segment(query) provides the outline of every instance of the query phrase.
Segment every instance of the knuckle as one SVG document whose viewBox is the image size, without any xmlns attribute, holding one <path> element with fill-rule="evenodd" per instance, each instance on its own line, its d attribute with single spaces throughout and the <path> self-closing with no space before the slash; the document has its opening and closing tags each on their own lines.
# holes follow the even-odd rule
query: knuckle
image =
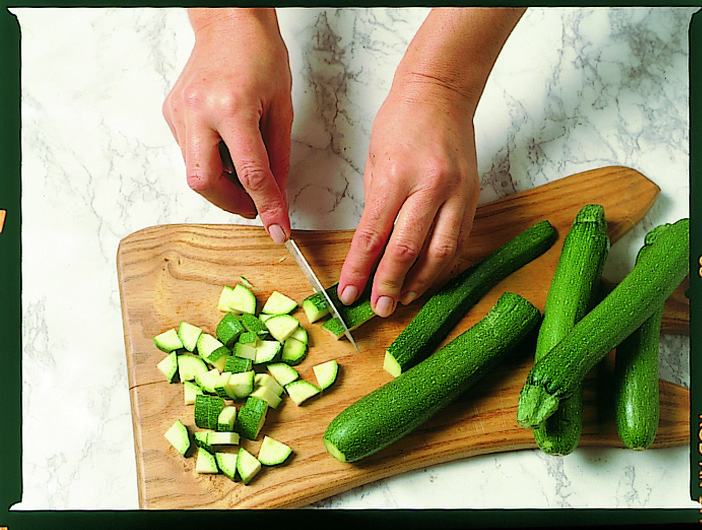
<svg viewBox="0 0 702 530">
<path fill-rule="evenodd" d="M 370 227 L 356 229 L 355 237 L 359 250 L 366 255 L 378 255 L 381 253 L 385 246 L 386 241 L 382 234 Z"/>
<path fill-rule="evenodd" d="M 210 187 L 210 183 L 202 176 L 198 174 L 189 174 L 187 177 L 187 183 L 190 189 L 194 191 L 199 193 L 206 192 Z"/>
<path fill-rule="evenodd" d="M 237 173 L 241 184 L 248 190 L 255 193 L 265 189 L 268 184 L 269 174 L 266 170 L 257 164 L 249 162 L 242 162 L 241 166 L 238 168 Z"/>
<path fill-rule="evenodd" d="M 395 262 L 405 265 L 414 263 L 418 257 L 421 249 L 415 242 L 407 240 L 400 240 L 389 246 L 386 252 L 389 258 Z"/>
<path fill-rule="evenodd" d="M 439 239 L 431 244 L 428 250 L 431 259 L 441 262 L 445 262 L 453 258 L 458 250 L 458 241 L 453 238 L 445 237 Z"/>
</svg>

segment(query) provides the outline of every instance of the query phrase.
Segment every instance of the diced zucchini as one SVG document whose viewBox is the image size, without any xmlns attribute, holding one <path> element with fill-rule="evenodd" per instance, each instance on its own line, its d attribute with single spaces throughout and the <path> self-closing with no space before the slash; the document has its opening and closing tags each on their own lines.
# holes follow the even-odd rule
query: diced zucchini
<svg viewBox="0 0 702 530">
<path fill-rule="evenodd" d="M 213 430 L 216 429 L 219 415 L 224 407 L 224 401 L 221 397 L 203 394 L 196 396 L 194 407 L 194 418 L 196 426 L 200 428 L 204 428 Z"/>
<path fill-rule="evenodd" d="M 254 364 L 260 364 L 274 362 L 280 359 L 281 353 L 283 349 L 283 345 L 276 340 L 262 340 L 256 348 L 256 356 L 254 360 Z"/>
<path fill-rule="evenodd" d="M 252 291 L 256 290 L 255 289 L 254 285 L 245 277 L 240 275 L 239 279 L 240 283 Z"/>
<path fill-rule="evenodd" d="M 303 310 L 309 322 L 313 323 L 328 315 L 330 313 L 328 305 L 325 298 L 321 293 L 316 293 L 309 296 L 303 300 L 302 305 Z"/>
<path fill-rule="evenodd" d="M 249 360 L 253 362 L 256 359 L 257 349 L 255 346 L 239 342 L 234 345 L 233 352 L 234 356 Z"/>
<path fill-rule="evenodd" d="M 209 369 L 203 359 L 198 356 L 191 354 L 182 354 L 178 356 L 178 365 L 179 377 L 181 381 L 193 381 L 198 374 L 206 373 Z"/>
<path fill-rule="evenodd" d="M 336 318 L 330 318 L 321 325 L 322 329 L 331 335 L 336 339 L 339 339 L 345 335 L 345 331 L 343 326 L 340 321 Z"/>
<path fill-rule="evenodd" d="M 292 449 L 287 445 L 268 436 L 264 436 L 257 459 L 264 465 L 270 466 L 279 465 L 285 462 L 292 453 Z"/>
<path fill-rule="evenodd" d="M 289 337 L 303 343 L 303 344 L 308 345 L 309 341 L 309 337 L 308 333 L 306 329 L 300 325 Z"/>
<path fill-rule="evenodd" d="M 291 315 L 284 314 L 282 315 L 277 315 L 265 321 L 265 324 L 273 337 L 277 340 L 282 343 L 301 325 L 298 319 Z"/>
<path fill-rule="evenodd" d="M 275 315 L 278 314 L 288 314 L 294 311 L 298 306 L 297 302 L 289 297 L 277 291 L 273 291 L 262 308 L 262 313 Z"/>
<path fill-rule="evenodd" d="M 235 396 L 230 395 L 228 391 L 228 384 L 231 373 L 226 371 L 220 373 L 217 378 L 214 384 L 214 393 L 218 396 L 224 398 L 236 399 Z"/>
<path fill-rule="evenodd" d="M 226 346 L 231 349 L 238 340 L 240 335 L 245 331 L 244 327 L 238 316 L 228 311 L 222 318 L 218 324 L 215 331 L 216 338 Z"/>
<path fill-rule="evenodd" d="M 253 366 L 252 360 L 234 355 L 227 357 L 225 364 L 225 371 L 232 373 L 236 373 L 248 371 L 252 370 Z"/>
<path fill-rule="evenodd" d="M 279 384 L 284 387 L 299 378 L 299 374 L 296 369 L 284 362 L 268 364 L 267 367 L 268 372 L 272 375 Z"/>
<path fill-rule="evenodd" d="M 219 348 L 225 345 L 220 341 L 213 335 L 208 333 L 202 332 L 198 339 L 196 348 L 199 355 L 206 361 L 210 354 Z"/>
<path fill-rule="evenodd" d="M 308 353 L 308 348 L 307 343 L 304 343 L 296 339 L 291 336 L 284 341 L 281 356 L 281 360 L 289 365 L 294 366 L 300 364 L 306 357 Z"/>
<path fill-rule="evenodd" d="M 164 436 L 177 451 L 183 456 L 185 456 L 191 445 L 188 428 L 183 424 L 181 420 L 176 420 L 168 430 L 164 434 Z"/>
<path fill-rule="evenodd" d="M 212 431 L 194 431 L 193 436 L 194 440 L 197 447 L 202 448 L 211 453 L 214 453 L 214 449 L 210 443 L 209 444 L 208 438 Z"/>
<path fill-rule="evenodd" d="M 268 373 L 256 373 L 254 380 L 254 388 L 263 387 L 267 387 L 277 395 L 280 396 L 284 391 L 283 387 L 273 376 Z"/>
<path fill-rule="evenodd" d="M 223 371 L 226 364 L 226 359 L 233 354 L 230 349 L 225 346 L 221 346 L 210 353 L 205 360 L 209 364 L 220 371 Z"/>
<path fill-rule="evenodd" d="M 261 386 L 254 389 L 250 396 L 253 397 L 264 400 L 268 405 L 270 407 L 275 409 L 279 405 L 282 400 L 282 398 L 268 387 L 264 386 Z"/>
<path fill-rule="evenodd" d="M 170 329 L 152 338 L 154 343 L 158 349 L 166 353 L 184 348 L 183 344 L 175 329 Z"/>
<path fill-rule="evenodd" d="M 216 429 L 218 431 L 225 432 L 229 432 L 233 430 L 234 425 L 236 417 L 237 411 L 236 407 L 232 405 L 228 405 L 223 407 L 218 417 Z"/>
<path fill-rule="evenodd" d="M 261 463 L 249 452 L 245 448 L 241 447 L 238 453 L 236 465 L 238 474 L 244 484 L 246 485 L 259 473 L 262 468 Z"/>
<path fill-rule="evenodd" d="M 262 320 L 261 320 L 255 315 L 246 313 L 241 316 L 241 322 L 246 330 L 257 335 L 259 337 L 265 337 L 268 333 L 268 329 Z"/>
<path fill-rule="evenodd" d="M 238 456 L 238 453 L 234 453 L 216 452 L 215 455 L 216 462 L 219 469 L 226 477 L 233 481 L 237 480 L 236 479 L 236 468 Z"/>
<path fill-rule="evenodd" d="M 285 385 L 285 390 L 296 405 L 300 405 L 309 399 L 317 395 L 321 392 L 320 388 L 305 380 L 299 379 Z"/>
<path fill-rule="evenodd" d="M 244 404 L 239 411 L 237 417 L 235 425 L 235 430 L 245 437 L 251 440 L 256 440 L 260 431 L 264 424 L 267 414 L 268 404 L 265 400 L 258 398 L 249 396 Z"/>
<path fill-rule="evenodd" d="M 203 394 L 202 389 L 196 384 L 191 381 L 184 381 L 183 385 L 184 405 L 193 405 L 195 402 L 196 396 Z"/>
<path fill-rule="evenodd" d="M 243 314 L 247 313 L 252 314 L 256 313 L 257 300 L 250 288 L 242 284 L 237 284 L 233 287 L 227 286 L 223 287 L 218 304 L 219 310 L 225 312 L 232 312 L 236 314 Z"/>
<path fill-rule="evenodd" d="M 177 333 L 185 349 L 191 352 L 195 351 L 197 344 L 197 340 L 202 332 L 202 328 L 184 321 L 179 324 Z"/>
<path fill-rule="evenodd" d="M 215 387 L 219 379 L 220 373 L 216 368 L 213 368 L 207 372 L 198 374 L 195 377 L 195 383 L 205 392 L 211 394 L 216 394 L 216 390 Z"/>
<path fill-rule="evenodd" d="M 166 378 L 169 383 L 173 383 L 177 380 L 178 372 L 178 354 L 175 349 L 168 354 L 157 364 L 157 368 L 161 371 Z"/>
<path fill-rule="evenodd" d="M 240 437 L 239 433 L 235 432 L 227 432 L 207 431 L 207 443 L 210 447 L 230 445 L 238 445 L 240 441 Z"/>
<path fill-rule="evenodd" d="M 249 370 L 251 371 L 234 373 L 230 375 L 227 385 L 227 393 L 236 397 L 233 399 L 242 399 L 250 395 L 254 388 L 255 371 Z"/>
<path fill-rule="evenodd" d="M 219 469 L 217 465 L 215 457 L 212 453 L 201 447 L 198 449 L 195 469 L 196 473 L 205 474 L 215 474 L 219 473 Z"/>
<path fill-rule="evenodd" d="M 320 389 L 324 390 L 330 387 L 335 382 L 338 372 L 338 362 L 335 360 L 330 360 L 313 366 L 312 368 L 318 383 Z"/>
</svg>

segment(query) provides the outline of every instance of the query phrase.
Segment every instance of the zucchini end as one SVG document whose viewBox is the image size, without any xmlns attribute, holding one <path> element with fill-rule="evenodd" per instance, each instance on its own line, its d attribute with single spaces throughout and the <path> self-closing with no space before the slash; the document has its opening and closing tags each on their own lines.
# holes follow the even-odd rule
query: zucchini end
<svg viewBox="0 0 702 530">
<path fill-rule="evenodd" d="M 529 429 L 534 429 L 540 426 L 557 410 L 559 403 L 559 399 L 546 391 L 543 387 L 529 384 L 526 384 L 521 390 L 519 398 L 517 414 L 517 422 L 523 427 Z"/>
</svg>

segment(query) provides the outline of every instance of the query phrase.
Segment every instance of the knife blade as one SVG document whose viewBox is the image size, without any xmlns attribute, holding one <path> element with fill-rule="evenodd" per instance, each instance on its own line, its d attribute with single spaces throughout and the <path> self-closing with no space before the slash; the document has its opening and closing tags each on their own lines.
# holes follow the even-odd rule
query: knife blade
<svg viewBox="0 0 702 530">
<path fill-rule="evenodd" d="M 316 293 L 321 293 L 325 299 L 333 316 L 341 323 L 346 337 L 356 350 L 360 352 L 359 349 L 342 317 L 311 267 L 293 239 L 289 238 L 284 244 L 308 280 Z"/>
</svg>

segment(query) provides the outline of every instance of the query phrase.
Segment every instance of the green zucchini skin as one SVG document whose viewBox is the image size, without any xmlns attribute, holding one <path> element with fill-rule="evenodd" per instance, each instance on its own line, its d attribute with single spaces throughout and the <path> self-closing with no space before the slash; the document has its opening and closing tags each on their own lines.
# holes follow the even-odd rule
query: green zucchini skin
<svg viewBox="0 0 702 530">
<path fill-rule="evenodd" d="M 672 224 L 660 234 L 623 280 L 598 304 L 580 320 L 566 337 L 543 358 L 534 364 L 528 375 L 519 397 L 517 420 L 523 427 L 532 429 L 539 426 L 558 408 L 560 400 L 571 396 L 582 383 L 588 372 L 601 360 L 644 322 L 672 293 L 689 271 L 689 218 L 684 218 Z"/>
<path fill-rule="evenodd" d="M 480 321 L 428 358 L 355 402 L 335 417 L 325 430 L 323 441 L 328 452 L 341 462 L 355 462 L 367 457 L 398 440 L 432 417 L 459 396 L 483 376 L 537 326 L 541 319 L 540 311 L 524 298 L 507 291 Z"/>
<path fill-rule="evenodd" d="M 433 353 L 439 344 L 474 305 L 495 285 L 510 274 L 541 255 L 552 246 L 557 237 L 557 230 L 547 221 L 542 221 L 524 231 L 473 266 L 451 279 L 434 295 L 429 299 L 410 323 L 388 347 L 386 354 L 392 357 L 402 372 L 415 365 Z"/>
<path fill-rule="evenodd" d="M 558 344 L 595 303 L 602 272 L 610 247 L 604 208 L 596 204 L 589 204 L 582 207 L 575 218 L 569 232 L 565 236 L 559 260 L 551 282 L 545 303 L 543 318 L 536 344 L 535 362 L 542 358 Z M 581 387 L 576 389 L 571 397 L 561 400 L 557 411 L 540 426 L 532 431 L 538 447 L 547 454 L 554 456 L 564 456 L 570 454 L 578 445 L 582 432 L 583 395 Z"/>
<path fill-rule="evenodd" d="M 643 450 L 648 448 L 653 442 L 657 433 L 660 407 L 659 392 L 659 373 L 658 369 L 660 329 L 663 315 L 663 303 L 657 309 L 649 318 L 617 347 L 615 357 L 614 381 L 615 403 L 615 417 L 618 434 L 625 446 L 634 450 Z M 659 225 L 647 234 L 644 245 L 639 252 L 637 260 L 648 251 L 653 243 L 670 225 Z"/>
</svg>

